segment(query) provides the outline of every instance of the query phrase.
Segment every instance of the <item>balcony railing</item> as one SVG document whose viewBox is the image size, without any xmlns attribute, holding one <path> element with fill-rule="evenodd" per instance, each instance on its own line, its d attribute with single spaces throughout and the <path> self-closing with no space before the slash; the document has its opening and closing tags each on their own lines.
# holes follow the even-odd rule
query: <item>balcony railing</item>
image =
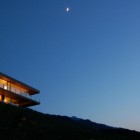
<svg viewBox="0 0 140 140">
<path fill-rule="evenodd" d="M 7 86 L 6 84 L 0 83 L 0 88 L 2 88 L 9 91 L 17 94 L 30 99 L 32 100 L 36 100 L 34 101 L 40 102 L 34 97 L 31 96 L 33 95 L 30 95 L 27 93 L 21 90 L 11 86 L 12 87 Z"/>
</svg>

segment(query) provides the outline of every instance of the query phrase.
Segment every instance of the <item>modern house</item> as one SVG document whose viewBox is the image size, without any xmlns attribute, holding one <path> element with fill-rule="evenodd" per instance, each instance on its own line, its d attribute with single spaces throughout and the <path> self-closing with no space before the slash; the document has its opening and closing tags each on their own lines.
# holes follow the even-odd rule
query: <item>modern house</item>
<svg viewBox="0 0 140 140">
<path fill-rule="evenodd" d="M 37 101 L 32 99 L 32 95 L 37 94 L 40 92 L 40 91 L 28 85 L 13 78 L 7 75 L 0 72 L 0 101 L 3 102 L 15 105 L 17 106 L 26 107 L 37 105 L 41 104 Z"/>
</svg>

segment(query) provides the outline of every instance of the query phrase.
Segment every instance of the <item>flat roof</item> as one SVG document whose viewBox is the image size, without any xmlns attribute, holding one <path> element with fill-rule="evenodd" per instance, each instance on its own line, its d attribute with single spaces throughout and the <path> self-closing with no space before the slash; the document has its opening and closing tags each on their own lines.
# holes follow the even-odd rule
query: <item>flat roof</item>
<svg viewBox="0 0 140 140">
<path fill-rule="evenodd" d="M 30 95 L 37 94 L 40 92 L 39 90 L 32 87 L 26 84 L 11 77 L 1 72 L 0 73 L 0 78 L 7 81 L 8 82 L 9 82 L 22 88 L 26 90 L 27 90 L 27 91 Z"/>
</svg>

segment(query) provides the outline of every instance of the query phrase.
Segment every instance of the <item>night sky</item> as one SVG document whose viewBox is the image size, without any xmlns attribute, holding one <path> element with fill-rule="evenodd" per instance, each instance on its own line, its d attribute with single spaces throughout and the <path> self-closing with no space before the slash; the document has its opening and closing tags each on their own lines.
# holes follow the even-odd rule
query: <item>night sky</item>
<svg viewBox="0 0 140 140">
<path fill-rule="evenodd" d="M 36 95 L 36 99 L 40 100 L 41 104 L 32 108 L 40 112 L 50 114 L 72 116 L 76 116 L 85 119 L 89 119 L 96 122 L 118 127 L 123 127 L 140 131 L 140 0 L 0 0 L 0 71 L 40 90 L 40 94 Z M 65 11 L 68 7 L 69 11 Z"/>
</svg>

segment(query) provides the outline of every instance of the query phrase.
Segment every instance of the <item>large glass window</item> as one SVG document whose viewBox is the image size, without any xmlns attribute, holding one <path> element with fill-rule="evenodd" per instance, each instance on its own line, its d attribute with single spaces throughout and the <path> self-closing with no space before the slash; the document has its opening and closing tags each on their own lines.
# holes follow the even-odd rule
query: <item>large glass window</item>
<svg viewBox="0 0 140 140">
<path fill-rule="evenodd" d="M 28 91 L 27 90 L 20 87 L 16 85 L 6 81 L 7 80 L 0 79 L 0 88 L 2 88 L 6 90 L 8 90 L 15 93 L 20 94 L 27 97 L 29 94 L 27 93 Z"/>
</svg>

